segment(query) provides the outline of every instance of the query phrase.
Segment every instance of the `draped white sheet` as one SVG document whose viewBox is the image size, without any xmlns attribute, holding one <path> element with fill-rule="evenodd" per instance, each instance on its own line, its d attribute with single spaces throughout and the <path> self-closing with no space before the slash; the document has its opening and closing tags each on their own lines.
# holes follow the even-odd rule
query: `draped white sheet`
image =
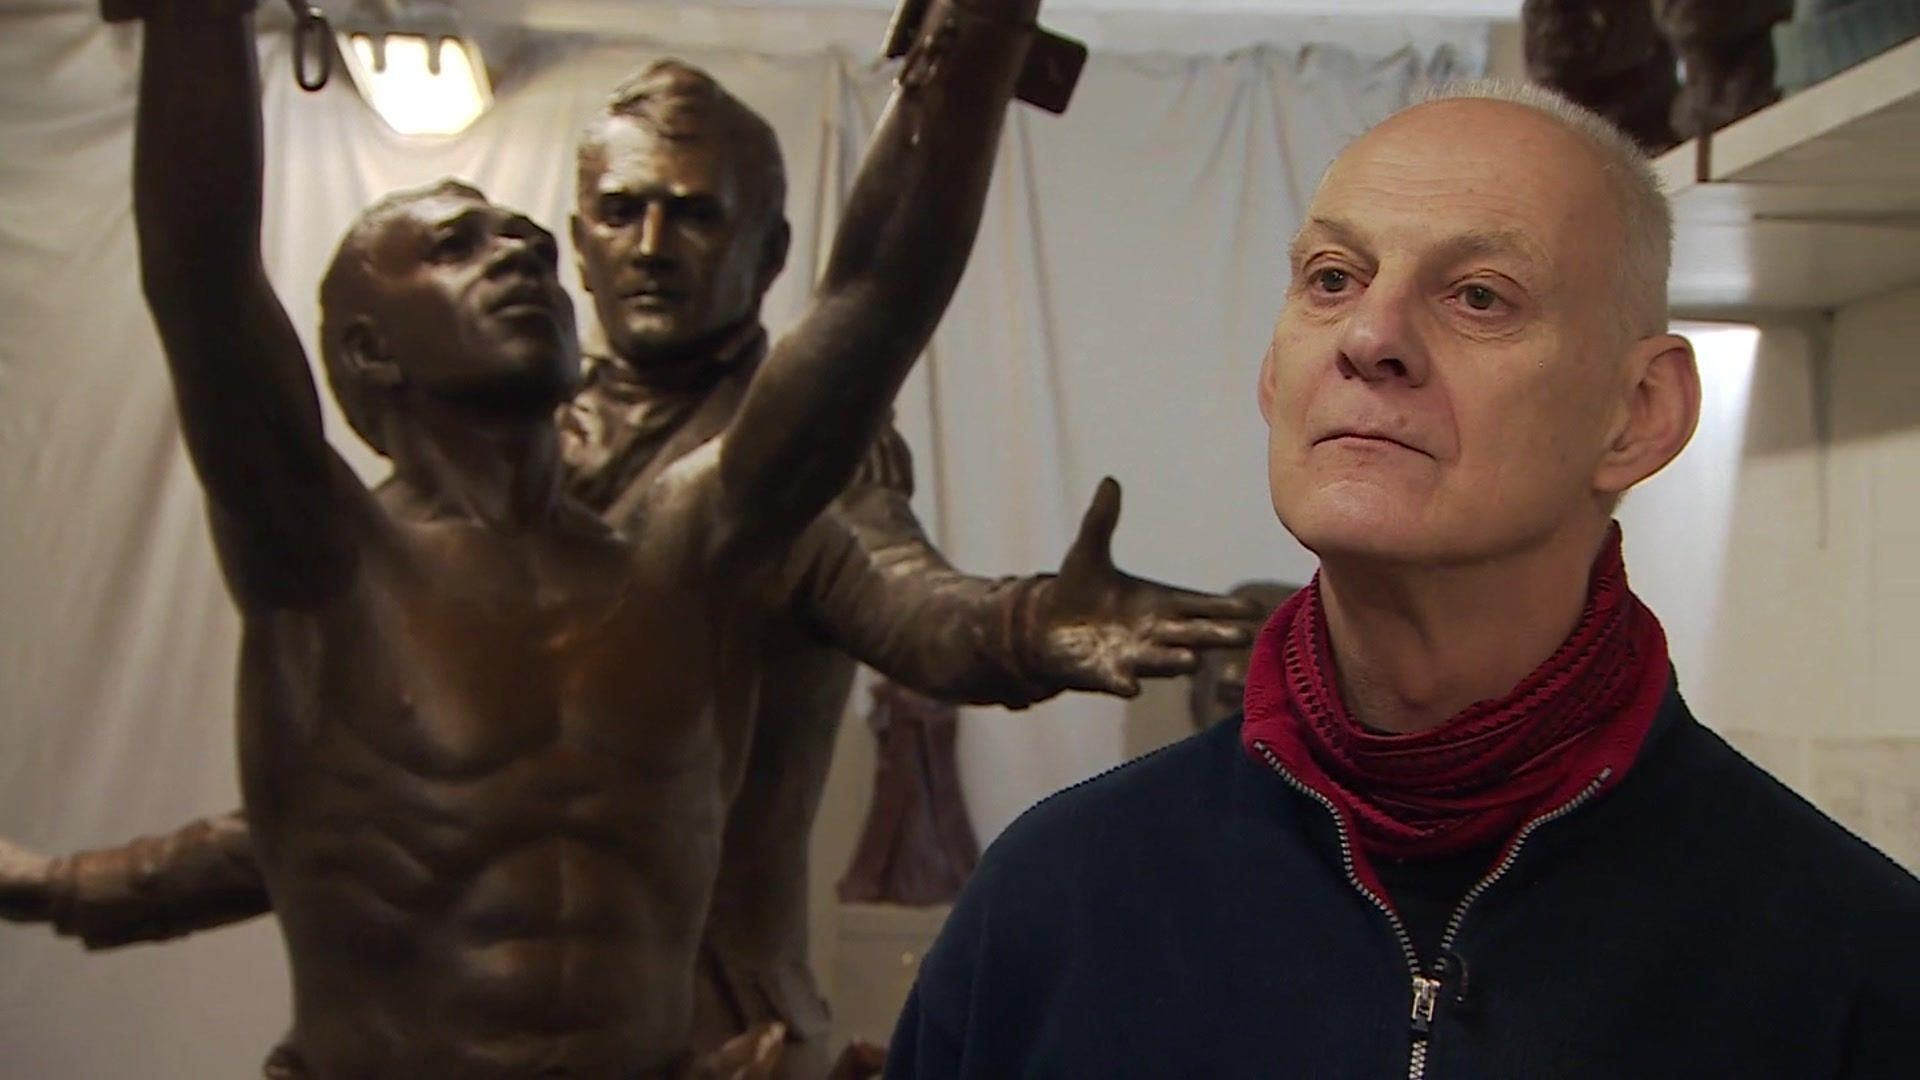
<svg viewBox="0 0 1920 1080">
<path fill-rule="evenodd" d="M 1097 479 L 1110 471 L 1128 486 L 1116 554 L 1132 571 L 1217 588 L 1251 577 L 1303 577 L 1311 566 L 1267 510 L 1252 381 L 1282 280 L 1285 242 L 1319 170 L 1346 137 L 1405 98 L 1417 82 L 1479 62 L 1472 34 L 1455 29 L 1412 48 L 1398 35 L 1376 50 L 1283 43 L 1222 56 L 1096 56 L 1069 117 L 1016 111 L 972 268 L 927 360 L 902 395 L 899 420 L 918 456 L 924 518 L 957 563 L 984 574 L 1051 568 L 1065 548 Z M 211 560 L 198 489 L 182 454 L 158 348 L 139 294 L 130 213 L 129 166 L 137 34 L 97 26 L 88 3 L 10 0 L 0 18 L 0 644 L 0 831 L 49 852 L 109 843 L 237 804 L 231 716 L 236 624 Z M 317 97 L 294 90 L 280 41 L 266 43 L 269 198 L 265 257 L 295 324 L 312 332 L 318 278 L 335 241 L 357 208 L 390 188 L 458 174 L 552 226 L 564 241 L 574 132 L 611 85 L 661 49 L 639 45 L 552 45 L 501 91 L 496 109 L 465 137 L 425 145 L 388 135 L 342 80 Z M 249 1076 L 289 1015 L 284 967 L 270 922 L 243 929 L 94 958 L 44 934 L 0 929 L 0 1075 L 37 1078 Z M 781 135 L 790 168 L 796 258 L 767 303 L 776 330 L 796 314 L 888 79 L 839 51 L 784 55 L 683 49 L 767 115 Z M 980 711 L 963 727 L 962 765 L 983 839 L 1040 795 L 1120 760 L 1120 705 L 1081 697 L 1017 715 Z M 330 429 L 371 477 L 378 463 L 355 444 L 328 402 Z"/>
</svg>

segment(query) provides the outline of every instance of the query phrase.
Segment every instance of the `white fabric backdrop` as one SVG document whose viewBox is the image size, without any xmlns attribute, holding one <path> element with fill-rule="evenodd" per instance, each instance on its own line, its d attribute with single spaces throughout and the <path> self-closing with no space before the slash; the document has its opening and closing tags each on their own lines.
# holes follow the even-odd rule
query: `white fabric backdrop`
<svg viewBox="0 0 1920 1080">
<path fill-rule="evenodd" d="M 1217 588 L 1248 577 L 1304 577 L 1311 564 L 1271 519 L 1251 384 L 1282 280 L 1285 241 L 1318 171 L 1343 140 L 1427 78 L 1479 62 L 1472 31 L 1390 35 L 1379 50 L 1278 45 L 1224 56 L 1096 57 L 1071 115 L 1057 120 L 1022 108 L 1011 123 L 974 264 L 928 358 L 902 395 L 899 422 L 919 456 L 923 517 L 958 563 L 983 574 L 1050 568 L 1064 550 L 1097 479 L 1111 471 L 1128 486 L 1116 554 L 1132 571 Z M 137 284 L 128 180 L 137 34 L 97 26 L 86 3 L 10 1 L 0 20 L 0 524 L 0 831 L 50 852 L 109 843 L 236 804 L 230 703 L 237 628 L 213 567 L 197 487 L 180 450 L 167 383 Z M 266 259 L 297 326 L 312 331 L 318 275 L 352 213 L 383 190 L 459 174 L 566 234 L 573 132 L 611 85 L 661 50 L 636 45 L 549 48 L 466 137 L 424 145 L 388 135 L 344 82 L 313 98 L 293 89 L 279 42 L 266 46 L 269 195 Z M 94 958 L 43 934 L 0 930 L 0 1073 L 23 1078 L 250 1076 L 288 1015 L 284 971 L 270 922 L 239 930 Z M 887 82 L 885 74 L 837 52 L 776 55 L 683 49 L 767 115 L 781 135 L 790 168 L 796 259 L 767 304 L 774 328 L 793 318 Z M 963 727 L 962 766 L 983 840 L 1038 796 L 1120 760 L 1121 706 L 1082 697 L 1016 716 L 981 710 Z"/>
</svg>

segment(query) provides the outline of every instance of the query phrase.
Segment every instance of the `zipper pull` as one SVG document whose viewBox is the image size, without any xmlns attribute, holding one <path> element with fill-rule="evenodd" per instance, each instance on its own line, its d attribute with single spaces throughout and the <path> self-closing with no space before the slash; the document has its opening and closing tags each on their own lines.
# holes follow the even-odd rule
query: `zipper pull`
<svg viewBox="0 0 1920 1080">
<path fill-rule="evenodd" d="M 1414 1033 L 1423 1036 L 1430 1034 L 1442 983 L 1439 979 L 1415 974 L 1412 981 L 1412 997 L 1411 1020 Z"/>
</svg>

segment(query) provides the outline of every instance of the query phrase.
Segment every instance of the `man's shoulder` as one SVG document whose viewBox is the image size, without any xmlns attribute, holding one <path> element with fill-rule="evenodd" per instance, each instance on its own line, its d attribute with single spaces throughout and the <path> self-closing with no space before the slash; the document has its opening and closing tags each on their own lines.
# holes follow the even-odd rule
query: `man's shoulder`
<svg viewBox="0 0 1920 1080">
<path fill-rule="evenodd" d="M 1016 819 L 993 844 L 987 855 L 1003 866 L 1027 869 L 1060 868 L 1063 857 L 1080 864 L 1090 859 L 1150 861 L 1163 842 L 1176 843 L 1232 812 L 1236 770 L 1243 762 L 1239 741 L 1240 722 L 1237 716 L 1139 758 L 1129 761 L 1045 798 Z"/>
<path fill-rule="evenodd" d="M 1920 915 L 1920 879 L 1738 751 L 1720 735 L 1690 718 L 1673 731 L 1664 780 L 1676 807 L 1687 807 L 1688 832 L 1700 843 L 1714 843 L 1755 873 L 1779 884 L 1795 883 L 1851 910 Z"/>
</svg>

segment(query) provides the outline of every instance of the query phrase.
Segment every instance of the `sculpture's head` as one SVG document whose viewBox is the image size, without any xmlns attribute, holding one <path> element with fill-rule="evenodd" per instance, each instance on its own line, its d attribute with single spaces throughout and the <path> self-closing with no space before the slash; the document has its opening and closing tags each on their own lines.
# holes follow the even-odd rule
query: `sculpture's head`
<svg viewBox="0 0 1920 1080">
<path fill-rule="evenodd" d="M 584 131 L 578 151 L 577 208 L 571 224 L 582 276 L 612 350 L 640 370 L 682 359 L 757 316 L 762 297 L 784 266 L 791 233 L 784 215 L 785 178 L 779 145 L 769 124 L 703 72 L 675 60 L 655 63 L 622 86 Z"/>
<path fill-rule="evenodd" d="M 1324 560 L 1336 555 L 1387 565 L 1457 566 L 1533 550 L 1557 540 L 1570 550 L 1600 539 L 1622 493 L 1666 465 L 1689 440 L 1699 413 L 1700 389 L 1690 344 L 1667 330 L 1666 288 L 1671 248 L 1670 212 L 1643 155 L 1622 134 L 1592 114 L 1539 88 L 1480 82 L 1402 111 L 1354 142 L 1327 171 L 1291 250 L 1291 279 L 1259 382 L 1260 409 L 1268 424 L 1272 505 L 1289 531 Z"/>
<path fill-rule="evenodd" d="M 579 381 L 579 354 L 573 305 L 557 277 L 557 249 L 552 235 L 523 215 L 490 202 L 478 189 L 445 179 L 437 184 L 390 194 L 361 213 L 340 244 L 321 286 L 322 354 L 332 388 L 349 422 L 376 450 L 388 451 L 390 426 L 413 401 L 428 400 L 464 405 L 506 418 L 545 416 L 571 396 Z"/>
</svg>

